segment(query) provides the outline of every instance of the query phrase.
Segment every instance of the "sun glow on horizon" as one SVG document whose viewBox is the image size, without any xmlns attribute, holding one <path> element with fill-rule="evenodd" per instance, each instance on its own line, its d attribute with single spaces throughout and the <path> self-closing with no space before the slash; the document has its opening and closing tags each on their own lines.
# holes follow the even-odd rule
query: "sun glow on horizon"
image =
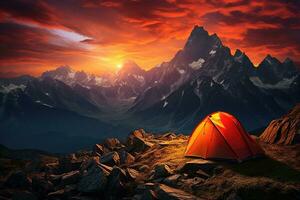
<svg viewBox="0 0 300 200">
<path fill-rule="evenodd" d="M 121 69 L 123 66 L 123 64 L 118 64 L 115 66 L 119 69 Z"/>
</svg>

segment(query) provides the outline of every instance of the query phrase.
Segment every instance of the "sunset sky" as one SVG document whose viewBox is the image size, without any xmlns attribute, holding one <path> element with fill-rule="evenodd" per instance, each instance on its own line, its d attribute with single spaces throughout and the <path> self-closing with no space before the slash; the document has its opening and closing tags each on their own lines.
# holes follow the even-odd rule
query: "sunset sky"
<svg viewBox="0 0 300 200">
<path fill-rule="evenodd" d="M 82 70 L 93 73 L 114 72 L 125 60 L 133 60 L 144 69 L 149 69 L 162 62 L 170 60 L 174 55 L 184 44 L 194 25 L 203 26 L 210 33 L 217 33 L 225 45 L 229 46 L 233 51 L 238 48 L 246 52 L 254 64 L 258 64 L 268 53 L 282 60 L 288 57 L 300 62 L 300 0 L 256 0 L 252 1 L 248 0 L 193 0 L 102 0 L 47 0 L 43 1 L 27 0 L 1 0 L 0 5 L 0 77 L 16 76 L 23 74 L 39 75 L 43 71 L 62 65 L 68 65 L 77 70 Z"/>
</svg>

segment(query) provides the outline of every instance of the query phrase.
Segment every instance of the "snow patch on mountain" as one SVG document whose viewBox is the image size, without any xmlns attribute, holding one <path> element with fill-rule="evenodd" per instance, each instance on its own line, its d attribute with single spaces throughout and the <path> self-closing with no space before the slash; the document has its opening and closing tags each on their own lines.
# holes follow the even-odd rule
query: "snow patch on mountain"
<svg viewBox="0 0 300 200">
<path fill-rule="evenodd" d="M 185 70 L 177 68 L 177 70 L 180 74 L 184 74 L 185 72 Z"/>
<path fill-rule="evenodd" d="M 9 85 L 0 87 L 0 92 L 3 93 L 8 93 L 14 90 L 21 89 L 23 91 L 25 90 L 26 86 L 27 85 L 19 84 L 21 85 L 10 84 Z"/>
<path fill-rule="evenodd" d="M 197 70 L 201 68 L 205 62 L 206 61 L 202 58 L 200 58 L 196 61 L 194 61 L 188 65 L 192 68 L 192 69 Z"/>
<path fill-rule="evenodd" d="M 254 76 L 249 78 L 250 80 L 255 86 L 266 89 L 288 89 L 293 82 L 295 80 L 297 76 L 295 76 L 291 78 L 287 79 L 288 78 L 285 78 L 277 83 L 275 84 L 271 84 L 263 83 L 259 77 Z"/>
<path fill-rule="evenodd" d="M 163 105 L 163 109 L 164 108 L 168 105 L 168 102 L 166 100 Z"/>
<path fill-rule="evenodd" d="M 50 105 L 42 102 L 39 100 L 35 101 L 35 103 L 37 103 L 50 108 L 52 108 L 54 107 Z"/>
<path fill-rule="evenodd" d="M 214 55 L 216 52 L 216 50 L 211 50 L 209 53 L 210 55 Z"/>
<path fill-rule="evenodd" d="M 139 75 L 133 74 L 133 77 L 137 80 L 142 83 L 146 80 L 145 79 L 143 76 Z"/>
</svg>

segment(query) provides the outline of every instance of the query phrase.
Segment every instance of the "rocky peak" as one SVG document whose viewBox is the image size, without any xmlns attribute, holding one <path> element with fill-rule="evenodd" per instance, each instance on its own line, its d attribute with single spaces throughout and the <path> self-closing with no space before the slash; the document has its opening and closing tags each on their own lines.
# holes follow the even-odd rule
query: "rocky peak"
<svg viewBox="0 0 300 200">
<path fill-rule="evenodd" d="M 42 76 L 43 78 L 49 76 L 53 78 L 58 77 L 63 77 L 68 75 L 73 72 L 73 71 L 70 66 L 66 65 L 65 66 L 61 66 L 56 68 L 57 69 L 47 71 L 42 74 Z"/>
<path fill-rule="evenodd" d="M 281 64 L 279 60 L 274 57 L 273 57 L 269 54 L 268 54 L 259 65 L 260 66 L 264 66 L 262 65 L 267 66 L 272 66 L 279 65 Z"/>
<path fill-rule="evenodd" d="M 222 45 L 222 43 L 219 37 L 215 34 L 209 35 L 209 33 L 201 26 L 196 25 L 193 29 L 184 47 L 185 50 L 197 48 L 207 48 L 210 46 L 215 45 L 213 46 L 218 46 Z"/>
<path fill-rule="evenodd" d="M 124 62 L 124 63 L 122 67 L 118 72 L 118 76 L 128 76 L 134 74 L 139 75 L 144 73 L 145 71 L 138 66 L 134 61 L 128 61 Z"/>
<path fill-rule="evenodd" d="M 234 60 L 242 64 L 242 67 L 246 68 L 249 73 L 251 71 L 255 69 L 254 68 L 253 64 L 249 58 L 245 53 L 238 49 L 236 49 L 236 50 L 233 57 L 234 57 Z"/>
</svg>

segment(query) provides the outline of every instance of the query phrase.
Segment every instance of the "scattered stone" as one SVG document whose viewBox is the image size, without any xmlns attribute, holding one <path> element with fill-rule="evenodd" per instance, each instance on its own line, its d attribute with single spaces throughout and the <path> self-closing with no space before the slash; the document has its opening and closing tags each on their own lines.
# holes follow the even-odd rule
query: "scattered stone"
<svg viewBox="0 0 300 200">
<path fill-rule="evenodd" d="M 124 148 L 124 144 L 123 146 L 120 141 L 116 138 L 109 138 L 105 140 L 104 145 L 104 146 L 110 150 L 114 151 L 116 150 L 120 150 L 118 149 Z"/>
<path fill-rule="evenodd" d="M 100 158 L 97 156 L 95 156 L 91 158 L 87 160 L 86 160 L 83 162 L 82 163 L 80 167 L 80 172 L 84 172 L 84 171 L 89 169 L 91 166 L 98 165 L 100 164 Z"/>
<path fill-rule="evenodd" d="M 170 169 L 168 165 L 164 164 L 159 164 L 154 167 L 153 179 L 156 179 L 165 177 L 169 176 L 173 174 L 172 170 Z"/>
<path fill-rule="evenodd" d="M 116 166 L 115 165 L 112 170 L 109 176 L 108 175 L 107 189 L 108 193 L 110 196 L 119 197 L 123 195 L 125 190 L 124 183 L 126 179 L 126 172 L 120 168 Z M 113 191 L 118 191 L 117 193 Z"/>
<path fill-rule="evenodd" d="M 179 180 L 181 177 L 181 175 L 179 174 L 176 174 L 172 175 L 168 177 L 163 180 L 163 183 L 169 186 L 173 187 L 177 185 Z"/>
<path fill-rule="evenodd" d="M 135 157 L 129 153 L 124 150 L 123 150 L 119 152 L 120 159 L 120 163 L 123 164 L 130 164 L 134 162 L 135 161 Z"/>
<path fill-rule="evenodd" d="M 160 184 L 157 189 L 157 195 L 158 199 L 178 200 L 199 200 L 201 199 L 191 194 L 185 192 L 181 190 L 170 187 L 163 184 Z"/>
<path fill-rule="evenodd" d="M 54 187 L 52 183 L 44 178 L 42 177 L 33 177 L 32 182 L 32 187 L 33 191 L 34 191 L 39 194 L 39 196 L 45 197 L 43 196 L 47 195 L 50 192 L 52 192 Z"/>
<path fill-rule="evenodd" d="M 28 191 L 16 191 L 13 193 L 12 200 L 38 200 L 38 198 L 32 193 Z"/>
<path fill-rule="evenodd" d="M 27 177 L 25 173 L 21 171 L 17 171 L 15 172 L 10 174 L 4 183 L 4 185 L 10 188 L 29 188 L 31 185 L 31 180 Z"/>
<path fill-rule="evenodd" d="M 60 169 L 60 167 L 59 163 L 55 162 L 53 163 L 47 163 L 45 166 L 45 172 L 53 174 L 55 174 L 59 173 Z"/>
<path fill-rule="evenodd" d="M 167 133 L 166 133 L 159 138 L 166 139 L 171 139 L 171 140 L 176 138 L 177 137 L 176 134 L 175 134 L 171 132 Z"/>
<path fill-rule="evenodd" d="M 150 169 L 149 166 L 145 165 L 142 165 L 141 168 L 140 166 L 138 170 L 142 172 L 150 171 L 148 170 Z"/>
<path fill-rule="evenodd" d="M 144 200 L 158 200 L 157 194 L 152 190 L 145 190 L 141 196 L 141 198 L 139 199 Z"/>
<path fill-rule="evenodd" d="M 77 186 L 74 184 L 70 185 L 66 185 L 64 188 L 64 191 L 67 196 L 69 196 L 73 195 L 77 193 Z"/>
<path fill-rule="evenodd" d="M 110 166 L 119 165 L 120 163 L 120 158 L 118 153 L 114 151 L 112 152 L 110 152 L 101 156 L 100 161 L 102 163 Z"/>
<path fill-rule="evenodd" d="M 193 174 L 197 173 L 198 170 L 201 170 L 207 173 L 211 173 L 216 166 L 217 166 L 216 163 L 211 161 L 199 159 L 194 159 L 194 160 L 187 162 L 181 167 L 180 167 L 178 171 L 182 173 Z"/>
<path fill-rule="evenodd" d="M 54 192 L 49 193 L 47 196 L 48 199 L 50 200 L 54 200 L 61 199 L 65 198 L 66 195 L 64 189 L 59 190 Z"/>
<path fill-rule="evenodd" d="M 99 156 L 103 155 L 104 151 L 104 150 L 103 146 L 99 144 L 95 144 L 93 148 L 93 154 Z"/>
<path fill-rule="evenodd" d="M 95 165 L 89 169 L 88 170 L 81 178 L 78 184 L 78 191 L 85 193 L 91 193 L 102 192 L 105 190 L 107 183 L 107 178 L 109 174 L 109 172 L 102 167 L 100 166 Z"/>
<path fill-rule="evenodd" d="M 48 178 L 51 182 L 52 184 L 56 186 L 57 185 L 61 182 L 62 174 L 60 175 L 56 175 L 52 174 L 48 176 Z"/>
<path fill-rule="evenodd" d="M 129 152 L 142 152 L 147 150 L 153 146 L 153 144 L 149 142 L 145 141 L 141 135 L 143 135 L 142 133 L 135 131 L 128 137 L 127 143 L 127 147 Z"/>
<path fill-rule="evenodd" d="M 77 183 L 80 177 L 80 173 L 77 169 L 76 171 L 73 171 L 63 174 L 61 180 L 61 185 L 67 185 Z"/>
<path fill-rule="evenodd" d="M 132 180 L 136 180 L 137 176 L 138 178 L 140 174 L 139 173 L 139 172 L 131 168 L 128 168 L 124 171 L 126 171 L 126 174 L 128 179 L 134 181 Z"/>
<path fill-rule="evenodd" d="M 59 158 L 59 168 L 62 173 L 73 171 L 78 169 L 82 163 L 82 161 L 77 159 L 75 155 L 76 154 L 68 154 L 70 155 L 63 156 Z"/>
</svg>

